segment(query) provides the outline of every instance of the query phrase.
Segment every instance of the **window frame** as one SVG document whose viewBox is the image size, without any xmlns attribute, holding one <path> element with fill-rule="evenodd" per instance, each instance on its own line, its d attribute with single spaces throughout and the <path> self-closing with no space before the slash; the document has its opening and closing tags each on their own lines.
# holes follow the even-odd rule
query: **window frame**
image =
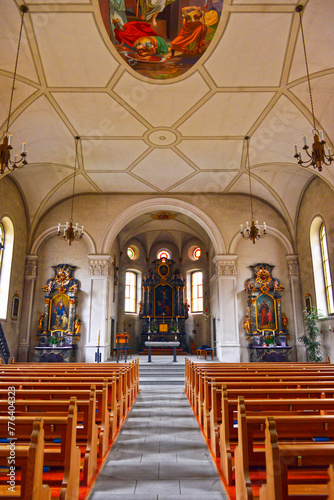
<svg viewBox="0 0 334 500">
<path fill-rule="evenodd" d="M 125 281 L 124 304 L 124 312 L 127 314 L 136 314 L 137 312 L 137 307 L 138 285 L 138 273 L 132 270 L 127 270 L 125 273 Z M 130 283 L 127 283 L 127 276 L 129 276 L 130 275 L 134 277 L 135 284 Z M 135 310 L 129 310 L 127 309 L 127 305 L 130 301 L 133 302 L 133 309 Z M 134 289 L 134 297 L 132 296 L 131 295 L 131 289 Z"/>
<path fill-rule="evenodd" d="M 204 309 L 204 294 L 203 275 L 203 271 L 199 270 L 195 270 L 191 272 L 190 277 L 190 287 L 191 313 L 203 313 Z M 201 275 L 201 282 L 199 283 L 195 283 L 194 285 L 194 276 L 197 275 Z M 194 305 L 194 301 L 200 302 L 198 303 L 195 309 Z M 196 296 L 194 296 L 194 290 L 196 286 Z M 200 289 L 202 290 L 201 295 L 200 293 Z"/>
<path fill-rule="evenodd" d="M 330 265 L 328 248 L 326 227 L 323 221 L 319 230 L 319 239 L 321 251 L 322 265 L 325 291 L 327 307 L 328 314 L 334 314 L 334 310 L 333 289 L 332 282 Z"/>
</svg>

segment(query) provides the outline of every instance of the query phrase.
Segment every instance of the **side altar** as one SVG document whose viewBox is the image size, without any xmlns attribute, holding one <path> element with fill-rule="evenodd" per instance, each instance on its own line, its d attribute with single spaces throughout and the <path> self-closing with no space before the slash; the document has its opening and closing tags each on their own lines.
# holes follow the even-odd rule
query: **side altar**
<svg viewBox="0 0 334 500">
<path fill-rule="evenodd" d="M 39 342 L 35 349 L 35 356 L 34 361 L 45 362 L 72 362 L 76 361 L 77 347 L 77 342 L 80 337 L 81 322 L 76 313 L 77 303 L 77 295 L 80 289 L 79 281 L 72 276 L 76 267 L 68 264 L 60 264 L 56 266 L 51 266 L 54 270 L 54 277 L 48 280 L 44 288 L 44 309 L 39 319 L 37 338 Z"/>
<path fill-rule="evenodd" d="M 185 291 L 185 280 L 180 272 L 175 266 L 175 262 L 165 258 L 153 260 L 154 268 L 148 269 L 144 275 L 142 285 L 142 300 L 139 305 L 139 316 L 142 321 L 142 329 L 139 350 L 144 350 L 146 341 L 155 342 L 168 342 L 179 341 L 181 349 L 186 350 L 185 327 L 185 321 L 188 317 L 188 311 L 189 307 L 187 303 L 184 299 Z"/>
<path fill-rule="evenodd" d="M 273 361 L 271 362 L 289 361 L 291 348 L 288 344 L 289 335 L 288 330 L 288 321 L 286 316 L 282 311 L 282 295 L 284 288 L 281 284 L 279 279 L 273 278 L 272 273 L 275 266 L 264 263 L 260 263 L 250 267 L 253 273 L 253 277 L 245 281 L 245 289 L 248 293 L 248 306 L 244 322 L 244 327 L 246 331 L 246 337 L 248 341 L 249 357 L 249 362 Z"/>
</svg>

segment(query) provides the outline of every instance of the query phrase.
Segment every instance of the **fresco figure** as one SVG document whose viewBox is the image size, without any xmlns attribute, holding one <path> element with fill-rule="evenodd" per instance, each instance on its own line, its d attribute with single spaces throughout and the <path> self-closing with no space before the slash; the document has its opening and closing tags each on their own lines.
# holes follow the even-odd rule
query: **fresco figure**
<svg viewBox="0 0 334 500">
<path fill-rule="evenodd" d="M 161 55 L 162 54 L 168 54 L 169 48 L 166 43 L 164 39 L 158 36 L 147 36 L 139 38 L 135 43 L 133 47 L 137 53 L 139 57 L 144 58 L 148 58 L 152 55 L 157 54 Z"/>
<path fill-rule="evenodd" d="M 198 55 L 202 53 L 204 48 L 212 38 L 216 28 L 218 24 L 219 19 L 217 11 L 212 8 L 208 13 L 206 3 L 203 11 L 200 7 L 192 6 L 182 7 L 183 27 L 179 34 L 171 43 L 171 56 L 174 57 L 176 51 L 192 56 Z M 213 29 L 208 33 L 208 27 L 216 27 Z M 206 40 L 208 35 L 210 39 L 210 40 Z"/>
<path fill-rule="evenodd" d="M 264 326 L 268 325 L 269 322 L 268 318 L 268 314 L 270 310 L 268 305 L 265 300 L 264 298 L 263 301 L 260 306 L 259 311 L 259 312 L 261 319 L 260 326 Z"/>
<path fill-rule="evenodd" d="M 114 20 L 121 21 L 122 25 L 123 24 L 127 23 L 126 9 L 124 0 L 109 0 L 110 20 L 110 24 L 111 32 L 113 36 L 115 35 L 114 30 Z"/>
<path fill-rule="evenodd" d="M 139 0 L 142 17 L 143 20 L 147 21 L 152 20 L 152 24 L 155 28 L 157 25 L 156 18 L 159 13 L 163 11 L 166 6 L 170 4 L 176 0 Z"/>
<path fill-rule="evenodd" d="M 133 48 L 134 43 L 139 39 L 143 37 L 158 36 L 149 23 L 137 21 L 132 21 L 122 24 L 119 20 L 115 19 L 113 21 L 114 31 L 115 37 L 118 43 L 125 45 L 131 48 Z"/>
</svg>

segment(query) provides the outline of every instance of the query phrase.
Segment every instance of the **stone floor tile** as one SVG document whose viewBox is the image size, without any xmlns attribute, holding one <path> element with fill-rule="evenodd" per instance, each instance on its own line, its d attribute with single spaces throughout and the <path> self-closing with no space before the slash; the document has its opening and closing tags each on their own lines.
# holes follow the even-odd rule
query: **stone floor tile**
<svg viewBox="0 0 334 500">
<path fill-rule="evenodd" d="M 217 479 L 218 475 L 216 470 L 213 464 L 205 462 L 198 463 L 194 462 L 190 463 L 184 462 L 181 467 L 177 464 L 164 463 L 160 464 L 159 475 L 159 479 L 196 479 L 200 480 L 205 479 Z"/>
<path fill-rule="evenodd" d="M 193 499 L 193 495 L 196 495 L 200 498 L 207 498 L 211 500 L 211 495 L 218 495 L 218 498 L 227 500 L 227 497 L 225 493 L 221 482 L 219 478 L 213 479 L 201 479 L 198 478 L 194 479 L 183 479 L 180 481 L 181 491 L 181 495 L 187 498 Z"/>
<path fill-rule="evenodd" d="M 137 494 L 146 494 L 148 495 L 154 492 L 158 495 L 166 494 L 166 493 L 174 495 L 180 495 L 180 486 L 178 480 L 160 480 L 156 481 L 138 480 L 136 487 L 134 500 L 135 500 Z"/>
<path fill-rule="evenodd" d="M 98 477 L 96 483 L 98 483 L 111 480 L 111 479 L 124 480 L 125 478 L 129 481 L 136 480 L 140 478 L 144 478 L 148 480 L 157 480 L 159 475 L 159 463 L 149 464 L 135 463 L 131 464 L 131 467 L 118 463 L 116 464 L 108 462 L 106 463 Z"/>
</svg>

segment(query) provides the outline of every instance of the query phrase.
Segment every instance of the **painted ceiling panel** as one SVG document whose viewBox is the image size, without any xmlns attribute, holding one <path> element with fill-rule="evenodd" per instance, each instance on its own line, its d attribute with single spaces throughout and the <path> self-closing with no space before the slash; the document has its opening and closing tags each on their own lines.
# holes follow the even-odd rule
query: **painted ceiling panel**
<svg viewBox="0 0 334 500">
<path fill-rule="evenodd" d="M 292 102 L 283 95 L 275 105 L 251 137 L 250 144 L 250 159 L 251 165 L 262 163 L 281 162 L 286 162 L 291 164 L 295 164 L 297 169 L 299 168 L 294 157 L 294 142 L 301 148 L 303 144 L 303 134 L 311 129 L 311 124 L 306 118 Z"/>
<path fill-rule="evenodd" d="M 44 13 L 45 21 L 42 27 L 38 26 L 40 14 L 31 13 L 33 25 L 35 29 L 37 41 L 48 85 L 55 87 L 62 87 L 66 86 L 75 87 L 87 87 L 91 86 L 104 87 L 107 83 L 119 65 L 112 56 L 103 41 L 91 13 L 70 13 L 52 12 L 48 14 Z"/>
<path fill-rule="evenodd" d="M 194 172 L 194 169 L 190 166 L 172 150 L 164 149 L 161 150 L 155 149 L 136 166 L 132 169 L 132 173 L 146 181 L 160 190 L 165 191 L 175 184 Z"/>
<path fill-rule="evenodd" d="M 273 206 L 282 214 L 282 207 L 275 197 L 271 194 L 269 190 L 265 188 L 262 184 L 257 181 L 256 179 L 252 178 L 252 192 L 254 196 L 259 198 L 267 202 Z M 249 182 L 248 173 L 241 174 L 241 176 L 229 191 L 229 193 L 244 193 L 249 194 Z M 249 204 L 249 214 L 248 211 L 245 215 L 247 221 L 247 217 L 250 219 L 251 208 Z M 255 218 L 257 218 L 256 207 L 254 213 Z M 270 225 L 270 222 L 266 220 L 265 222 Z M 258 223 L 262 223 L 261 219 Z M 241 221 L 239 224 L 245 222 Z"/>
<path fill-rule="evenodd" d="M 12 79 L 4 76 L 0 76 L 0 87 L 2 90 L 0 94 L 0 123 L 7 121 L 8 116 L 10 99 L 12 83 Z M 13 116 L 13 113 L 17 107 L 21 105 L 24 100 L 34 93 L 36 89 L 26 84 L 16 80 L 15 87 L 15 91 L 13 95 L 13 102 L 12 106 L 11 117 Z"/>
<path fill-rule="evenodd" d="M 50 207 L 66 198 L 70 198 L 72 196 L 73 184 L 73 176 L 71 176 L 67 182 L 59 187 L 52 196 L 48 199 L 43 208 L 43 213 Z M 82 193 L 95 193 L 96 191 L 89 181 L 81 175 L 77 175 L 75 186 L 75 191 L 76 195 Z M 76 205 L 74 200 L 73 221 L 74 223 L 78 222 L 81 226 L 83 224 L 80 219 L 80 215 L 76 209 Z M 69 220 L 70 216 L 70 208 L 67 213 L 65 210 L 63 220 L 58 222 L 63 223 Z"/>
<path fill-rule="evenodd" d="M 282 166 L 272 165 L 270 166 L 263 166 L 252 169 L 252 173 L 266 182 L 285 202 L 285 204 L 291 216 L 292 220 L 294 220 L 298 206 L 299 199 L 306 183 L 312 178 L 314 174 L 311 170 L 301 168 L 300 166 L 298 170 L 293 166 Z"/>
<path fill-rule="evenodd" d="M 53 93 L 54 98 L 64 111 L 71 123 L 76 129 L 80 136 L 106 136 L 119 136 L 123 135 L 128 136 L 142 136 L 146 128 L 114 99 L 106 93 L 74 93 L 70 92 L 66 93 Z"/>
<path fill-rule="evenodd" d="M 327 22 L 334 19 L 334 2 L 330 0 L 311 0 L 307 3 L 307 7 L 303 15 L 303 24 L 306 48 L 310 74 L 329 68 L 334 66 L 334 52 L 333 48 L 334 42 L 334 32 L 332 22 Z M 303 51 L 301 35 L 299 35 L 290 73 L 289 82 L 306 75 L 305 61 Z"/>
<path fill-rule="evenodd" d="M 212 135 L 217 136 L 244 136 L 248 131 L 255 120 L 267 105 L 274 94 L 271 92 L 247 92 L 233 93 L 228 92 L 216 94 L 206 102 L 202 106 L 199 110 L 194 112 L 178 129 L 183 135 L 188 136 L 194 135 L 207 137 Z"/>
<path fill-rule="evenodd" d="M 99 188 L 104 192 L 151 192 L 155 190 L 151 187 L 137 179 L 129 174 L 125 173 L 93 173 L 95 172 L 87 174 Z"/>
<path fill-rule="evenodd" d="M 17 5 L 11 0 L 2 0 L 1 3 L 0 28 L 0 42 L 1 64 L 1 70 L 7 71 L 13 74 L 15 65 L 16 54 L 18 45 L 21 17 L 21 13 Z M 38 79 L 25 29 L 23 29 L 20 47 L 20 54 L 18 62 L 17 73 L 20 76 L 33 80 L 34 82 L 38 82 Z"/>
<path fill-rule="evenodd" d="M 13 171 L 13 176 L 16 180 L 24 193 L 29 209 L 30 220 L 32 220 L 38 208 L 42 202 L 45 196 L 45 193 L 51 192 L 55 185 L 61 182 L 73 172 L 73 169 L 51 165 L 30 165 L 18 171 Z M 38 189 L 36 189 L 36 180 L 38 177 Z"/>
<path fill-rule="evenodd" d="M 13 132 L 13 137 L 12 142 L 20 146 L 23 141 L 27 142 L 28 158 L 28 163 L 55 163 L 72 165 L 71 158 L 73 158 L 74 144 L 74 140 L 69 131 L 60 118 L 46 97 L 42 96 L 33 102 L 20 116 L 14 123 L 12 128 Z M 29 122 L 29 127 L 26 126 Z"/>
<path fill-rule="evenodd" d="M 292 14 L 279 14 L 233 13 L 229 19 L 228 25 L 220 42 L 205 66 L 218 86 L 238 85 L 243 86 L 274 86 L 279 85 L 292 17 Z M 274 37 L 276 44 L 271 44 Z"/>
<path fill-rule="evenodd" d="M 115 92 L 135 110 L 141 114 L 154 127 L 171 126 L 195 105 L 201 98 L 205 96 L 210 89 L 198 72 L 180 82 L 174 83 L 172 93 L 170 86 L 151 84 L 137 79 L 126 72 L 121 78 L 114 88 Z M 191 92 L 188 91 L 191 87 Z"/>
<path fill-rule="evenodd" d="M 106 170 L 110 171 L 115 170 L 125 170 L 141 155 L 147 150 L 148 146 L 142 140 L 83 140 L 82 143 L 85 170 Z"/>
<path fill-rule="evenodd" d="M 218 193 L 223 192 L 233 179 L 236 174 L 231 172 L 222 171 L 220 172 L 202 172 L 198 173 L 194 176 L 182 182 L 177 186 L 172 189 L 171 192 L 175 192 L 204 193 Z M 194 204 L 196 205 L 196 201 L 197 200 L 193 199 Z M 203 203 L 203 200 L 200 202 Z"/>
<path fill-rule="evenodd" d="M 201 169 L 221 169 L 225 170 L 232 169 L 239 169 L 240 165 L 242 148 L 242 141 L 232 140 L 234 141 L 216 139 L 218 140 L 199 140 L 195 141 L 191 140 L 184 140 L 176 147 Z"/>
<path fill-rule="evenodd" d="M 334 74 L 322 76 L 321 78 L 312 79 L 311 86 L 314 104 L 314 109 L 316 117 L 320 123 L 322 128 L 327 135 L 326 140 L 330 139 L 333 143 L 328 146 L 333 148 L 334 134 L 334 123 L 333 119 L 334 111 L 334 96 L 333 92 L 334 86 Z M 306 82 L 295 87 L 291 88 L 291 92 L 296 95 L 299 99 L 309 107 L 310 107 L 308 84 Z M 312 125 L 305 132 L 310 146 L 312 137 Z"/>
</svg>

